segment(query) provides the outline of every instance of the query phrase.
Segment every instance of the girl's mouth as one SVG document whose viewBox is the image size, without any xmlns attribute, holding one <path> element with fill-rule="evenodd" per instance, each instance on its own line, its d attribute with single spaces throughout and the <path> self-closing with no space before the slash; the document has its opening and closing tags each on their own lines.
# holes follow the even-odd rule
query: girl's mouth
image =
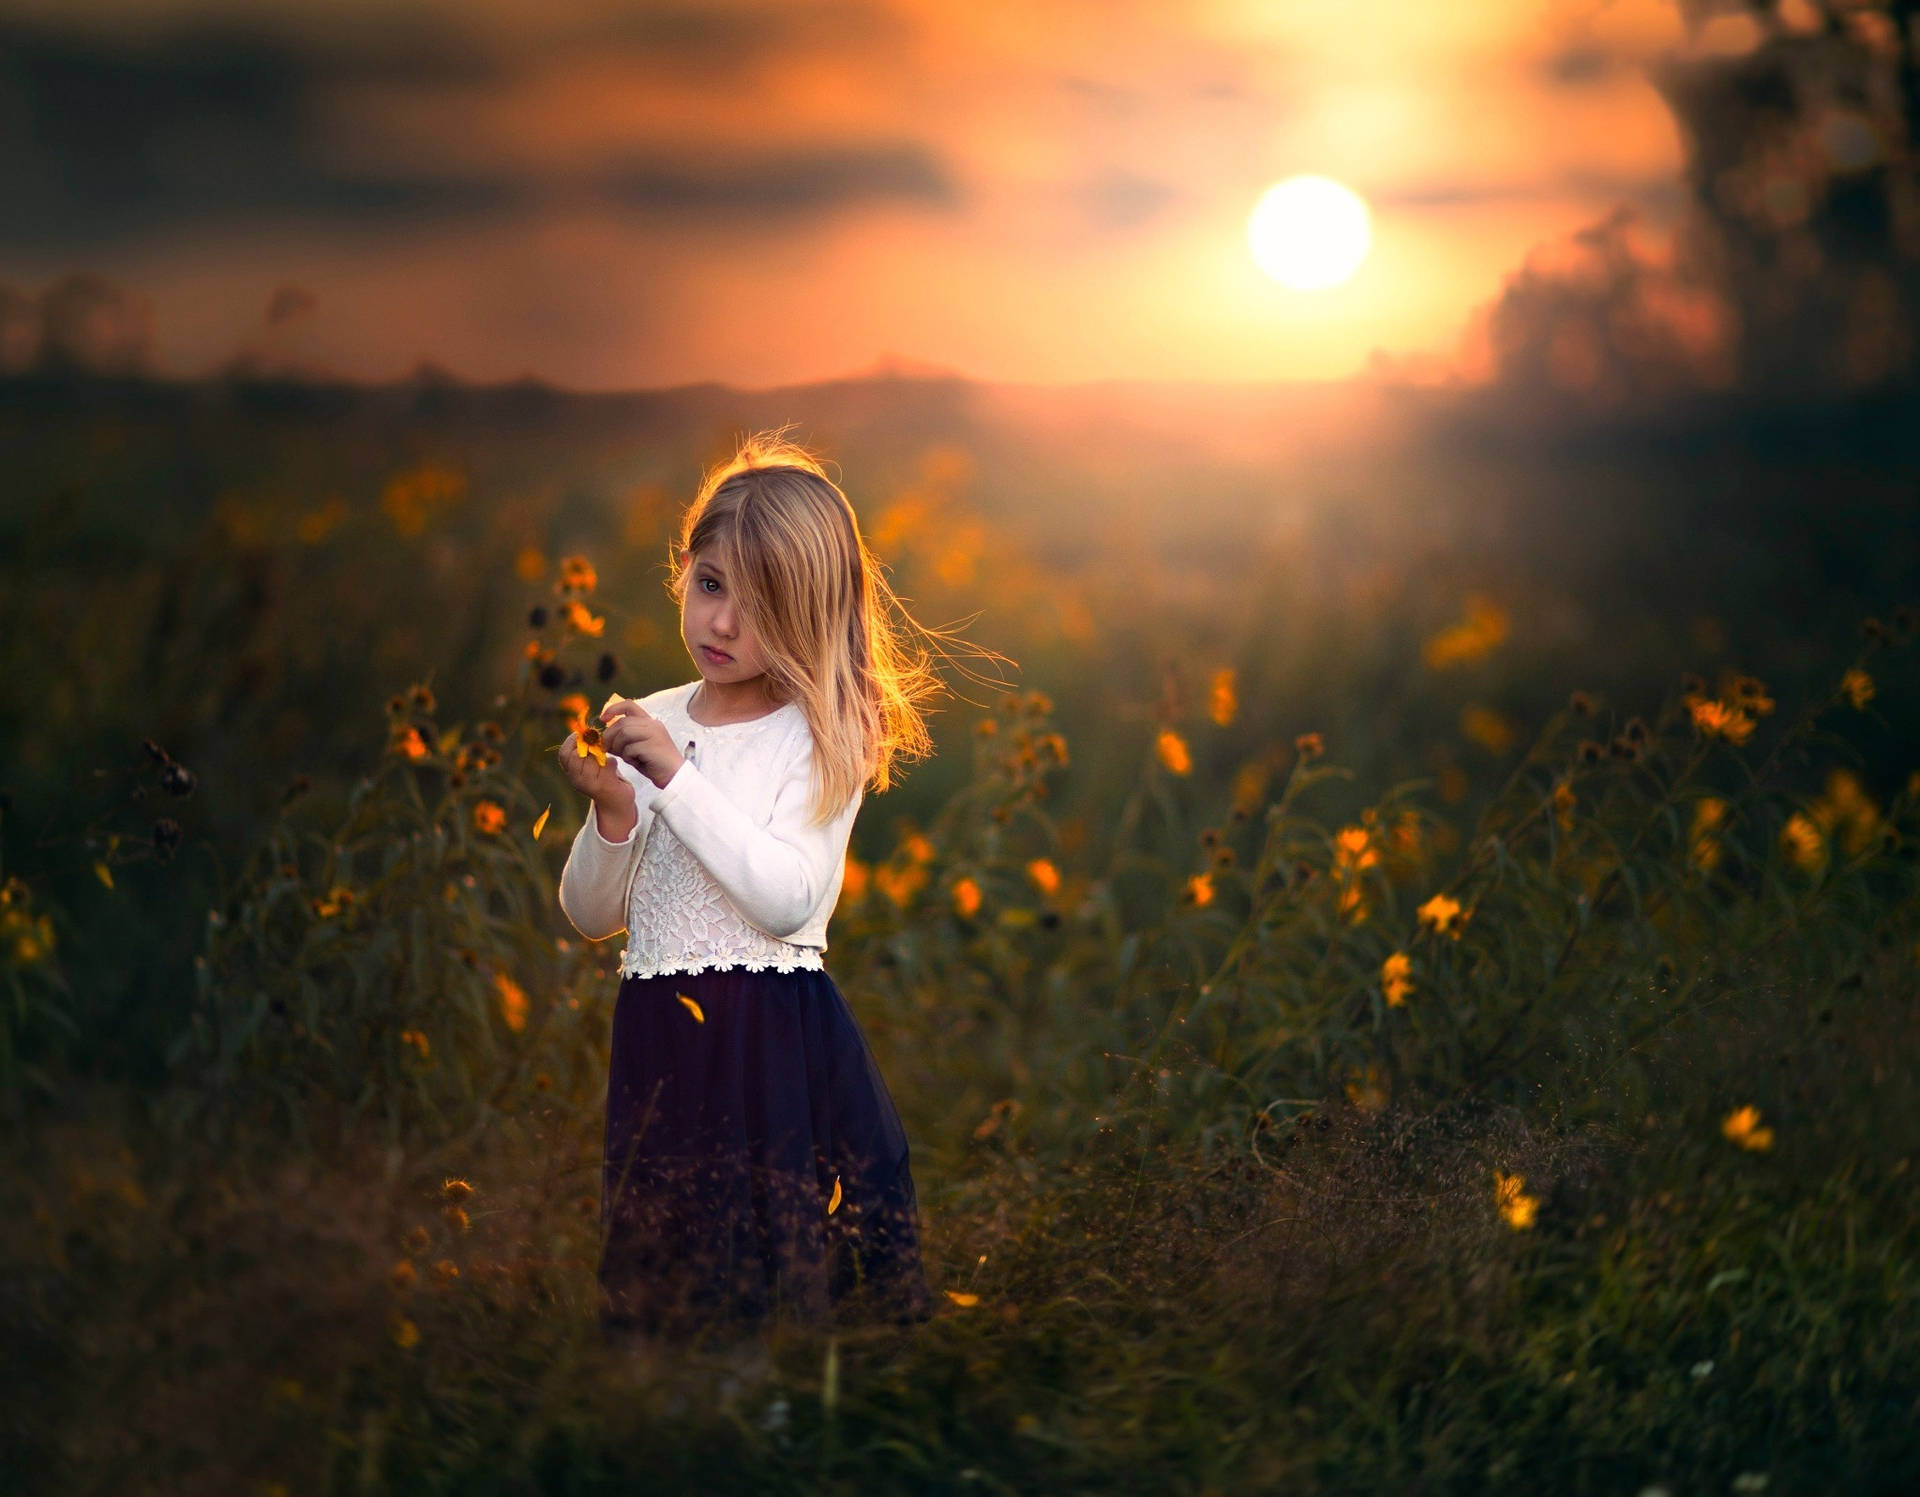
<svg viewBox="0 0 1920 1497">
<path fill-rule="evenodd" d="M 703 650 L 711 662 L 718 664 L 731 663 L 733 657 L 712 647 L 702 645 Z"/>
</svg>

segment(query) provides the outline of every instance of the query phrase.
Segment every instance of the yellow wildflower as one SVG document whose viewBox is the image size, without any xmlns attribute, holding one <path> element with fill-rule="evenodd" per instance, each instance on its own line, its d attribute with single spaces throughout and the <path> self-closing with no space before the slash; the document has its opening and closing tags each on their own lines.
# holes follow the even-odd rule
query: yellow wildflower
<svg viewBox="0 0 1920 1497">
<path fill-rule="evenodd" d="M 902 870 L 889 864 L 876 866 L 873 871 L 873 881 L 887 898 L 898 907 L 905 908 L 917 891 L 928 882 L 928 872 L 924 865 L 914 864 Z"/>
<path fill-rule="evenodd" d="M 903 846 L 909 857 L 915 864 L 924 864 L 934 859 L 935 851 L 930 841 L 923 834 L 915 833 L 905 839 Z"/>
<path fill-rule="evenodd" d="M 956 882 L 952 889 L 953 904 L 957 912 L 964 917 L 970 918 L 977 913 L 982 901 L 981 892 L 977 883 L 970 877 L 963 877 Z"/>
<path fill-rule="evenodd" d="M 1738 707 L 1719 700 L 1694 695 L 1685 699 L 1694 726 L 1702 736 L 1722 738 L 1735 745 L 1744 744 L 1756 726 L 1755 720 Z"/>
<path fill-rule="evenodd" d="M 404 1240 L 409 1252 L 423 1253 L 430 1244 L 431 1238 L 427 1228 L 421 1225 L 416 1225 L 408 1233 Z"/>
<path fill-rule="evenodd" d="M 1509 618 L 1491 599 L 1476 592 L 1465 600 L 1466 617 L 1464 621 L 1441 631 L 1427 640 L 1423 647 L 1423 657 L 1430 668 L 1443 669 L 1480 659 L 1505 640 L 1509 631 Z"/>
<path fill-rule="evenodd" d="M 536 582 L 545 574 L 547 564 L 544 553 L 537 546 L 525 545 L 517 552 L 515 560 L 516 575 L 524 582 Z"/>
<path fill-rule="evenodd" d="M 1431 926 L 1436 934 L 1447 935 L 1457 939 L 1460 933 L 1460 928 L 1472 912 L 1463 909 L 1459 902 L 1444 893 L 1437 893 L 1418 907 L 1416 914 L 1420 921 Z"/>
<path fill-rule="evenodd" d="M 469 1229 L 469 1219 L 465 1210 L 457 1205 L 449 1204 L 443 1208 L 442 1214 L 444 1218 L 454 1230 L 463 1232 Z"/>
<path fill-rule="evenodd" d="M 388 1278 L 391 1286 L 398 1291 L 404 1291 L 413 1287 L 417 1280 L 417 1272 L 413 1263 L 405 1258 L 395 1262 L 389 1272 Z"/>
<path fill-rule="evenodd" d="M 483 799 L 475 804 L 473 811 L 473 821 L 477 830 L 486 835 L 496 835 L 503 830 L 506 822 L 506 814 L 504 808 L 492 801 Z"/>
<path fill-rule="evenodd" d="M 396 1345 L 403 1349 L 410 1349 L 417 1345 L 420 1339 L 420 1333 L 416 1324 L 410 1318 L 400 1317 L 395 1320 L 393 1328 L 393 1338 Z"/>
<path fill-rule="evenodd" d="M 1871 677 L 1863 670 L 1852 668 L 1845 672 L 1842 678 L 1840 689 L 1856 710 L 1864 710 L 1867 704 L 1875 696 L 1875 685 Z"/>
<path fill-rule="evenodd" d="M 1721 844 L 1715 833 L 1724 820 L 1727 808 L 1726 801 L 1710 795 L 1701 797 L 1696 803 L 1690 834 L 1689 856 L 1694 865 L 1705 871 L 1710 871 L 1718 866 L 1721 856 Z"/>
<path fill-rule="evenodd" d="M 1348 826 L 1341 829 L 1335 836 L 1334 862 L 1336 871 L 1355 872 L 1373 868 L 1379 861 L 1378 851 L 1372 846 L 1369 832 L 1362 826 Z"/>
<path fill-rule="evenodd" d="M 433 1271 L 436 1281 L 444 1285 L 452 1282 L 459 1277 L 459 1268 L 452 1260 L 443 1258 L 433 1265 Z"/>
<path fill-rule="evenodd" d="M 1186 744 L 1179 734 L 1170 729 L 1162 729 L 1156 738 L 1156 753 L 1161 763 L 1171 772 L 1177 775 L 1187 775 L 1191 768 L 1191 758 Z"/>
<path fill-rule="evenodd" d="M 1757 718 L 1773 711 L 1776 705 L 1764 683 L 1753 677 L 1744 675 L 1735 675 L 1721 694 L 1741 710 Z"/>
<path fill-rule="evenodd" d="M 844 901 L 855 902 L 864 897 L 870 882 L 870 871 L 868 866 L 849 851 L 844 856 L 842 882 L 840 897 Z"/>
<path fill-rule="evenodd" d="M 1463 736 L 1496 755 L 1504 754 L 1511 748 L 1518 731 L 1506 717 L 1484 706 L 1472 705 L 1463 709 L 1460 716 L 1460 728 Z"/>
<path fill-rule="evenodd" d="M 576 739 L 576 752 L 578 757 L 584 759 L 592 756 L 603 768 L 607 762 L 607 753 L 603 743 L 602 736 L 598 728 L 589 725 L 578 732 Z"/>
<path fill-rule="evenodd" d="M 1502 1216 L 1510 1227 L 1516 1231 L 1529 1229 L 1534 1226 L 1539 1204 L 1538 1198 L 1524 1191 L 1524 1177 L 1516 1174 L 1510 1175 L 1495 1169 L 1495 1200 Z"/>
<path fill-rule="evenodd" d="M 397 733 L 390 747 L 392 752 L 402 757 L 415 761 L 427 757 L 430 751 L 418 729 L 410 725 L 403 730 Z"/>
<path fill-rule="evenodd" d="M 1211 718 L 1218 726 L 1229 726 L 1237 713 L 1236 673 L 1233 667 L 1222 667 L 1215 670 L 1211 679 L 1209 709 Z"/>
<path fill-rule="evenodd" d="M 585 636 L 598 637 L 604 633 L 605 619 L 601 616 L 594 616 L 578 599 L 568 598 L 559 608 L 561 619 L 574 631 Z"/>
<path fill-rule="evenodd" d="M 1552 800 L 1556 822 L 1562 831 L 1570 831 L 1573 826 L 1573 810 L 1577 803 L 1577 796 L 1569 782 L 1561 779 L 1554 786 Z"/>
<path fill-rule="evenodd" d="M 1805 873 L 1816 873 L 1824 866 L 1827 856 L 1825 839 L 1816 823 L 1804 814 L 1795 811 L 1782 828 L 1781 841 L 1791 861 Z"/>
<path fill-rule="evenodd" d="M 1037 858 L 1026 864 L 1026 871 L 1030 879 L 1043 894 L 1052 895 L 1058 890 L 1060 883 L 1060 875 L 1054 864 L 1047 858 Z"/>
<path fill-rule="evenodd" d="M 1750 1151 L 1763 1152 L 1771 1148 L 1775 1139 L 1772 1128 L 1759 1125 L 1760 1113 L 1756 1107 L 1748 1104 L 1733 1111 L 1722 1121 L 1722 1132 L 1727 1139 Z"/>
<path fill-rule="evenodd" d="M 1395 952 L 1386 959 L 1381 968 L 1381 979 L 1384 996 L 1389 1006 L 1402 1006 L 1414 989 L 1411 973 L 1411 959 L 1405 952 Z"/>
<path fill-rule="evenodd" d="M 443 1182 L 442 1193 L 444 1199 L 457 1202 L 469 1199 L 474 1192 L 470 1182 L 460 1178 L 450 1177 Z"/>
<path fill-rule="evenodd" d="M 1317 732 L 1309 732 L 1298 735 L 1295 740 L 1295 749 L 1301 760 L 1306 761 L 1320 757 L 1324 751 L 1324 743 L 1322 735 Z"/>
<path fill-rule="evenodd" d="M 585 556 L 575 555 L 562 558 L 560 562 L 560 578 L 558 586 L 561 590 L 584 593 L 593 591 L 597 584 L 597 573 Z"/>
<path fill-rule="evenodd" d="M 1212 902 L 1215 895 L 1211 874 L 1206 871 L 1191 876 L 1187 882 L 1184 896 L 1196 906 L 1204 906 Z"/>
<path fill-rule="evenodd" d="M 354 893 L 349 887 L 342 885 L 334 885 L 325 896 L 311 901 L 312 908 L 320 918 L 331 918 L 354 902 Z"/>
<path fill-rule="evenodd" d="M 503 971 L 496 970 L 494 977 L 502 1019 L 510 1029 L 517 1032 L 525 1029 L 528 1013 L 528 1000 L 524 991 L 510 975 Z"/>
</svg>

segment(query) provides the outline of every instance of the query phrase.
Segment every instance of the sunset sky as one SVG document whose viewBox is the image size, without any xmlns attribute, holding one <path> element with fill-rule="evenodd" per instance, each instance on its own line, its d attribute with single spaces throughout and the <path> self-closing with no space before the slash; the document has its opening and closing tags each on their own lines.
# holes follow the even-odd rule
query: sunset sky
<svg viewBox="0 0 1920 1497">
<path fill-rule="evenodd" d="M 202 373 L 239 351 L 359 377 L 394 378 L 428 358 L 474 380 L 537 375 L 580 388 L 655 386 L 709 378 L 758 387 L 856 373 L 887 359 L 1006 381 L 1320 378 L 1359 372 L 1373 353 L 1443 355 L 1529 251 L 1631 202 L 1657 220 L 1676 205 L 1682 145 L 1642 65 L 1682 40 L 1669 0 L 1349 0 L 1339 5 L 1288 0 L 829 0 L 825 3 L 424 0 L 403 6 L 363 0 L 0 0 L 0 282 L 29 297 L 68 270 L 99 271 L 151 307 L 153 359 L 167 372 Z M 1244 224 L 1262 189 L 1300 171 L 1350 184 L 1373 208 L 1374 253 L 1345 286 L 1303 294 L 1268 280 L 1249 256 Z"/>
</svg>

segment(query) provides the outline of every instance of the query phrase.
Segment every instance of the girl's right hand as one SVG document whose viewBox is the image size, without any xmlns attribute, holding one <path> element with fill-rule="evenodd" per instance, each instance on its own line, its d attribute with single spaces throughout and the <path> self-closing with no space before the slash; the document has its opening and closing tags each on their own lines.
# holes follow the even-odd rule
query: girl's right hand
<svg viewBox="0 0 1920 1497">
<path fill-rule="evenodd" d="M 637 815 L 634 790 L 614 768 L 611 754 L 604 766 L 592 755 L 581 757 L 578 746 L 578 731 L 570 733 L 558 751 L 563 769 L 572 785 L 608 811 L 609 818 L 627 822 Z"/>
</svg>

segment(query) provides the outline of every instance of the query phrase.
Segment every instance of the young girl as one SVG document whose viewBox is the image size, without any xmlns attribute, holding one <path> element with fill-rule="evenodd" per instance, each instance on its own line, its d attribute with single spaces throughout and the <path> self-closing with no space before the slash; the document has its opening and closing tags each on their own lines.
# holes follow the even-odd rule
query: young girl
<svg viewBox="0 0 1920 1497">
<path fill-rule="evenodd" d="M 561 877 L 558 900 L 574 927 L 591 941 L 626 932 L 612 1034 L 603 1173 L 603 1321 L 611 1332 L 683 1333 L 715 1320 L 755 1323 L 779 1311 L 814 1320 L 861 1310 L 907 1323 L 930 1314 L 905 1132 L 860 1026 L 822 961 L 852 825 L 867 787 L 889 788 L 895 757 L 924 758 L 931 746 L 918 702 L 939 685 L 924 656 L 907 660 L 890 615 L 896 605 L 845 496 L 805 450 L 761 435 L 708 475 L 683 520 L 669 575 L 698 679 L 603 707 L 605 764 L 570 735 L 560 752 L 570 780 L 592 800 Z"/>
</svg>

